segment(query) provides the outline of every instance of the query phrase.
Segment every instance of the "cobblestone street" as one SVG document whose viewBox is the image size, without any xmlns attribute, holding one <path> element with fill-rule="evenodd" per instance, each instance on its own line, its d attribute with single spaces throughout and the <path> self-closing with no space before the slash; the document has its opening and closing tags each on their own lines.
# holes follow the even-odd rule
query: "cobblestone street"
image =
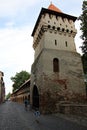
<svg viewBox="0 0 87 130">
<path fill-rule="evenodd" d="M 23 103 L 22 105 L 20 104 L 9 101 L 7 101 L 7 102 L 0 105 L 0 130 L 87 130 L 87 122 L 86 122 L 87 120 L 85 120 L 85 123 L 81 122 L 81 118 L 79 121 L 75 119 L 75 120 L 70 117 L 70 118 L 67 117 L 60 114 L 54 115 L 40 115 L 40 117 L 37 117 L 35 116 L 33 111 L 25 111 Z"/>
</svg>

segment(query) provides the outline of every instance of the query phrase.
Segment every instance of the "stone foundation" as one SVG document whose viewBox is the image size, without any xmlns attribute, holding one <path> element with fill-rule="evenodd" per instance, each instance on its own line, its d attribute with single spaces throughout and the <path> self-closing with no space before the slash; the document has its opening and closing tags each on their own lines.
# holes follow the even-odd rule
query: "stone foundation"
<svg viewBox="0 0 87 130">
<path fill-rule="evenodd" d="M 68 114 L 72 115 L 83 116 L 87 117 L 87 104 L 60 104 L 59 107 L 59 113 Z"/>
</svg>

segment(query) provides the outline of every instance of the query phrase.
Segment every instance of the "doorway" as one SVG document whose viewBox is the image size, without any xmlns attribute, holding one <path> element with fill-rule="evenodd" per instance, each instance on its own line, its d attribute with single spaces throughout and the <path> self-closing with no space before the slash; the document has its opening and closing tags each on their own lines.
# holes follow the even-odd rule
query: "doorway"
<svg viewBox="0 0 87 130">
<path fill-rule="evenodd" d="M 36 85 L 34 85 L 33 90 L 33 107 L 34 109 L 38 108 L 39 110 L 39 94 L 38 89 Z"/>
</svg>

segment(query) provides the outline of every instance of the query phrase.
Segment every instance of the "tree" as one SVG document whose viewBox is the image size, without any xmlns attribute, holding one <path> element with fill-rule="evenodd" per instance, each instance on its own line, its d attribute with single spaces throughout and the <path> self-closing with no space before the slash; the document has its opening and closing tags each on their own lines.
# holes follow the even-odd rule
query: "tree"
<svg viewBox="0 0 87 130">
<path fill-rule="evenodd" d="M 82 43 L 81 49 L 82 49 L 83 54 L 82 59 L 83 65 L 84 73 L 87 74 L 87 1 L 84 0 L 82 6 L 82 13 L 80 17 L 79 16 L 79 20 L 81 20 L 81 24 L 79 25 L 81 25 L 80 29 L 82 32 L 81 38 L 83 42 Z"/>
<path fill-rule="evenodd" d="M 13 85 L 13 93 L 16 89 L 20 88 L 20 87 L 24 82 L 30 78 L 30 74 L 29 73 L 25 71 L 20 71 L 22 72 L 16 73 L 17 74 L 13 77 L 11 77 L 12 82 L 14 82 Z"/>
<path fill-rule="evenodd" d="M 87 1 L 84 0 L 83 2 L 82 9 L 82 13 L 80 17 L 79 18 L 81 21 L 81 25 L 80 23 L 81 27 L 80 29 L 82 32 L 81 38 L 83 41 L 83 43 L 81 47 L 82 49 L 83 54 L 87 54 Z"/>
<path fill-rule="evenodd" d="M 83 54 L 82 57 L 83 69 L 85 74 L 87 74 L 87 54 Z"/>
</svg>

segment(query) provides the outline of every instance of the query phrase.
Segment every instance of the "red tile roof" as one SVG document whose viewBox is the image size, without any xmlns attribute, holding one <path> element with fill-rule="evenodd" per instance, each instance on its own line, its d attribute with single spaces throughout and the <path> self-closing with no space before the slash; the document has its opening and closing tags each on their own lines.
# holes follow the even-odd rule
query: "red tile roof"
<svg viewBox="0 0 87 130">
<path fill-rule="evenodd" d="M 54 5 L 51 3 L 48 8 L 50 10 L 57 11 L 55 12 L 64 13 Z"/>
</svg>

